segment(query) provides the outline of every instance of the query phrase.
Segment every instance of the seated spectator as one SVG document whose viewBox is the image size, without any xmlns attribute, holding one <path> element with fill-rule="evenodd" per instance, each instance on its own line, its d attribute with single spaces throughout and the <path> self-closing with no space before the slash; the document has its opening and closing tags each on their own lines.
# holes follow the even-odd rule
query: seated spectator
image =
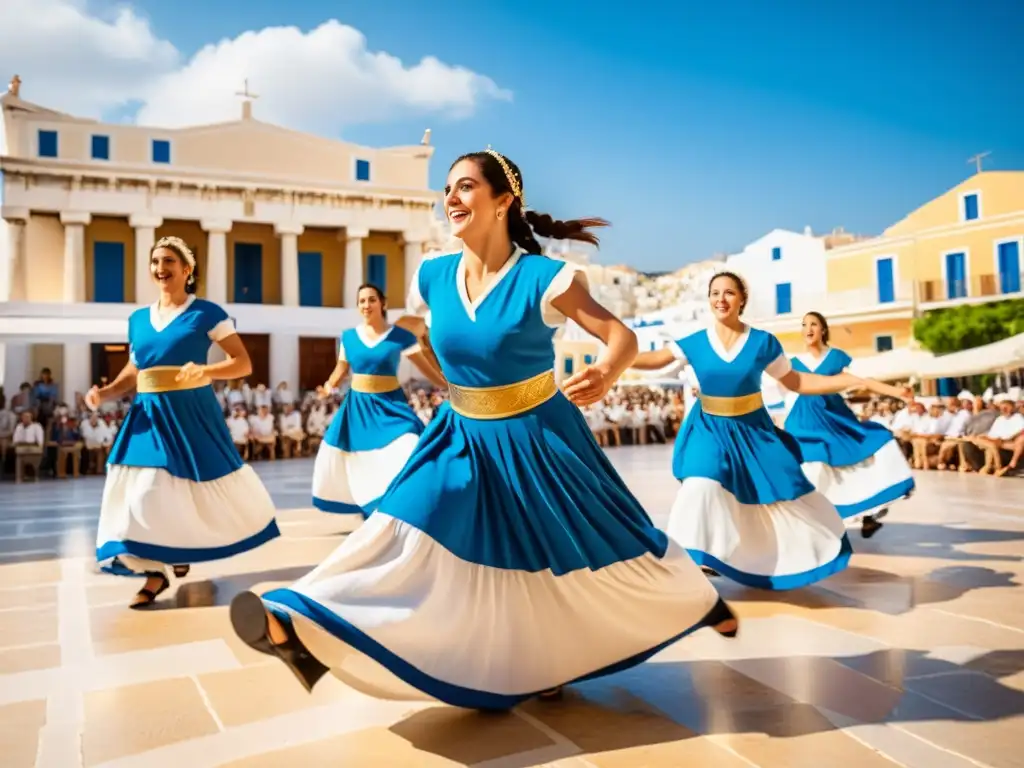
<svg viewBox="0 0 1024 768">
<path fill-rule="evenodd" d="M 114 431 L 108 423 L 100 417 L 99 412 L 92 412 L 87 419 L 81 425 L 80 429 L 84 444 L 86 455 L 86 466 L 85 471 L 89 473 L 102 474 L 114 439 Z"/>
<path fill-rule="evenodd" d="M 967 428 L 974 414 L 974 397 L 968 392 L 962 391 L 956 400 L 956 404 L 950 403 L 950 408 L 953 413 L 953 417 L 944 435 L 936 457 L 936 465 L 939 470 L 953 469 L 952 459 L 954 455 L 958 453 L 958 446 L 965 436 Z"/>
<path fill-rule="evenodd" d="M 278 435 L 273 417 L 270 413 L 269 405 L 265 404 L 259 407 L 258 413 L 250 417 L 249 422 L 251 433 L 250 441 L 252 446 L 252 458 L 255 459 L 265 454 L 269 460 L 274 460 L 276 456 L 276 444 Z"/>
<path fill-rule="evenodd" d="M 301 415 L 294 407 L 293 402 L 286 402 L 283 406 L 283 412 L 279 417 L 279 428 L 284 458 L 303 456 L 303 448 L 306 436 L 302 426 Z"/>
<path fill-rule="evenodd" d="M 25 468 L 31 469 L 33 479 L 38 480 L 41 462 L 43 457 L 45 437 L 42 425 L 35 420 L 34 413 L 30 410 L 23 410 L 20 414 L 20 422 L 15 429 L 13 436 L 13 443 L 16 456 L 15 477 L 17 482 L 21 483 Z"/>
<path fill-rule="evenodd" d="M 251 435 L 251 430 L 249 422 L 245 414 L 244 406 L 240 402 L 234 407 L 232 415 L 226 421 L 233 442 L 236 448 L 244 460 L 248 460 L 250 454 L 249 447 Z"/>
<path fill-rule="evenodd" d="M 62 405 L 57 410 L 50 431 L 47 456 L 51 466 L 55 469 L 56 478 L 66 478 L 68 463 L 71 463 L 73 476 L 78 477 L 80 473 L 80 464 L 83 445 L 81 435 L 73 419 L 68 415 L 66 406 Z"/>
<path fill-rule="evenodd" d="M 937 455 L 942 440 L 954 417 L 942 403 L 937 402 L 932 404 L 926 417 L 921 417 L 915 426 L 911 436 L 912 454 L 912 467 L 919 469 L 928 469 L 933 456 Z M 952 406 L 958 409 L 958 405 L 954 399 Z"/>
<path fill-rule="evenodd" d="M 986 460 L 984 449 L 978 445 L 978 440 L 987 435 L 999 414 L 998 409 L 990 401 L 986 401 L 981 397 L 975 398 L 974 414 L 968 422 L 965 429 L 964 438 L 958 445 L 959 456 L 960 460 L 959 471 L 964 472 L 980 470 L 984 465 Z"/>
<path fill-rule="evenodd" d="M 1016 450 L 1018 440 L 1024 433 L 1024 416 L 1017 412 L 1016 403 L 1008 394 L 995 395 L 994 402 L 1000 412 L 986 436 L 978 438 L 977 445 L 985 451 L 986 461 L 979 474 L 994 473 L 998 475 L 1005 474 L 1003 467 L 1012 463 L 1015 470 L 1021 453 Z"/>
</svg>

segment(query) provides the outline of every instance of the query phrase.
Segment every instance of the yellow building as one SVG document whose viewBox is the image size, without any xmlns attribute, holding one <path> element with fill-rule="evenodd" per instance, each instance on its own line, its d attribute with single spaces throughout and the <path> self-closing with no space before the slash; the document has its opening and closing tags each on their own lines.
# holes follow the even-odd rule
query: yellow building
<svg viewBox="0 0 1024 768">
<path fill-rule="evenodd" d="M 814 306 L 794 307 L 794 313 L 761 325 L 776 332 L 788 351 L 798 351 L 802 345 L 798 327 L 804 310 L 815 309 L 828 316 L 834 343 L 856 357 L 908 346 L 912 339 L 912 320 L 924 311 L 964 304 L 978 304 L 1006 298 L 1021 298 L 1024 257 L 1024 171 L 986 171 L 977 174 L 924 205 L 890 227 L 881 236 L 826 250 L 826 292 Z"/>
</svg>

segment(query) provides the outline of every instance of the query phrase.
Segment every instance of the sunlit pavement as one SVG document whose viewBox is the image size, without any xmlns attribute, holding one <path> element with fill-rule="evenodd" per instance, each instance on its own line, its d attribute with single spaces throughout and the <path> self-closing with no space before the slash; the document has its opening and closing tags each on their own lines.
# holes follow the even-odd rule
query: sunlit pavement
<svg viewBox="0 0 1024 768">
<path fill-rule="evenodd" d="M 136 613 L 125 606 L 140 582 L 95 573 L 92 557 L 102 478 L 0 485 L 0 765 L 66 768 L 81 766 L 216 766 L 519 767 L 768 766 L 920 766 L 927 768 L 1024 765 L 1024 481 L 938 473 L 920 474 L 917 495 L 892 509 L 883 529 L 869 542 L 851 531 L 856 553 L 850 569 L 814 588 L 778 594 L 720 585 L 743 621 L 739 639 L 730 642 L 705 629 L 632 671 L 570 688 L 562 702 L 533 702 L 507 715 L 483 715 L 442 706 L 372 700 L 329 676 L 308 696 L 282 665 L 245 647 L 231 634 L 226 606 L 239 590 L 285 584 L 302 575 L 340 542 L 337 520 L 309 508 L 310 460 L 256 465 L 278 504 L 284 536 L 259 550 L 223 562 L 201 565 L 160 600 L 159 609 Z M 665 523 L 676 487 L 669 473 L 668 447 L 611 449 L 612 459 L 658 523 Z"/>
</svg>

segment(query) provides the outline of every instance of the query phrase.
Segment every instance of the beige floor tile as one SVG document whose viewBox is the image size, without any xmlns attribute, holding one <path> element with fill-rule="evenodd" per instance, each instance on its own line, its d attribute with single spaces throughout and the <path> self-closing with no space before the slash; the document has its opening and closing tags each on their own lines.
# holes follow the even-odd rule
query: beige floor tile
<svg viewBox="0 0 1024 768">
<path fill-rule="evenodd" d="M 51 644 L 0 650 L 0 676 L 33 670 L 49 669 L 60 666 L 61 660 L 61 651 L 59 645 Z"/>
<path fill-rule="evenodd" d="M 40 700 L 0 706 L 0 762 L 5 768 L 31 768 L 35 766 L 38 747 L 39 731 L 45 723 L 46 715 L 46 702 Z"/>
<path fill-rule="evenodd" d="M 187 677 L 105 690 L 89 692 L 85 696 L 85 723 L 83 737 L 84 765 L 91 766 L 120 757 L 137 754 L 165 745 L 218 732 L 217 725 L 205 706 L 196 683 Z"/>
<path fill-rule="evenodd" d="M 55 643 L 57 639 L 57 606 L 43 606 L 14 609 L 0 612 L 0 648 L 37 644 Z"/>
<path fill-rule="evenodd" d="M 40 585 L 36 586 L 17 588 L 6 588 L 0 589 L 0 610 L 12 608 L 48 605 L 57 604 L 57 591 L 55 585 Z M 6 587 L 6 582 L 0 582 L 4 584 Z"/>
<path fill-rule="evenodd" d="M 348 689 L 333 676 L 326 676 L 310 694 L 301 686 L 290 671 L 280 662 L 263 655 L 256 665 L 240 669 L 201 675 L 198 679 L 210 702 L 211 706 L 225 726 L 229 727 L 267 719 L 292 712 L 333 702 L 343 697 Z"/>
<path fill-rule="evenodd" d="M 984 765 L 994 768 L 1024 768 L 1024 715 L 989 722 L 949 721 L 915 722 L 900 725 L 919 738 L 961 755 L 968 756 Z"/>
<path fill-rule="evenodd" d="M 35 586 L 58 583 L 61 578 L 61 566 L 59 560 L 42 560 L 29 562 L 0 565 L 0 584 L 4 587 Z"/>
</svg>

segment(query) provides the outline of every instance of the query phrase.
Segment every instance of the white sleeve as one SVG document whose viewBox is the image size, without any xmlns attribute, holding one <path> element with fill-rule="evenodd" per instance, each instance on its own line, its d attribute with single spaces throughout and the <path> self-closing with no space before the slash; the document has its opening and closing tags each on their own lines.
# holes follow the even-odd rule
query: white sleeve
<svg viewBox="0 0 1024 768">
<path fill-rule="evenodd" d="M 407 357 L 411 356 L 421 351 L 421 345 L 418 343 L 410 346 L 406 348 L 402 351 L 402 356 Z"/>
<path fill-rule="evenodd" d="M 553 306 L 553 302 L 566 293 L 574 282 L 578 282 L 589 289 L 589 283 L 585 269 L 582 265 L 566 262 L 552 280 L 542 296 L 541 303 L 542 318 L 546 325 L 556 328 L 562 326 L 567 318 L 557 309 Z"/>
<path fill-rule="evenodd" d="M 418 265 L 410 281 L 410 285 L 406 300 L 405 311 L 409 314 L 423 318 L 427 326 L 430 327 L 430 309 L 423 297 L 419 288 L 420 274 L 420 268 Z"/>
<path fill-rule="evenodd" d="M 339 338 L 338 351 L 338 362 L 347 362 L 347 359 L 343 340 Z"/>
<path fill-rule="evenodd" d="M 670 338 L 667 347 L 671 352 L 675 360 L 685 363 L 687 362 L 686 357 L 678 341 Z"/>
<path fill-rule="evenodd" d="M 779 380 L 788 374 L 792 369 L 792 365 L 790 360 L 787 355 L 783 353 L 765 367 L 764 372 L 773 378 Z"/>
<path fill-rule="evenodd" d="M 233 320 L 230 317 L 219 322 L 209 331 L 208 336 L 212 342 L 219 342 L 228 337 L 237 333 Z"/>
</svg>

